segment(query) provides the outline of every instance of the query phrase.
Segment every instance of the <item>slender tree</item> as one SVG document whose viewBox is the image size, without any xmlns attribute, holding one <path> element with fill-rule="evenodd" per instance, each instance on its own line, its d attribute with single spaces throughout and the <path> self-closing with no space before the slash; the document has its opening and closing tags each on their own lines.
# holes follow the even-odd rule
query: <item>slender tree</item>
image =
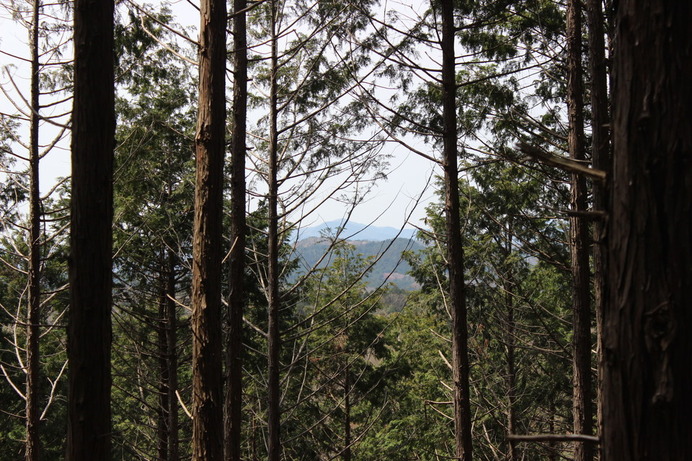
<svg viewBox="0 0 692 461">
<path fill-rule="evenodd" d="M 281 454 L 280 423 L 280 352 L 281 342 L 279 326 L 280 293 L 279 288 L 280 279 L 279 254 L 279 236 L 278 195 L 279 191 L 278 180 L 279 157 L 278 132 L 278 74 L 279 70 L 278 57 L 278 0 L 270 0 L 271 55 L 269 93 L 269 132 L 268 155 L 268 233 L 267 237 L 268 253 L 267 293 L 268 311 L 268 382 L 267 386 L 268 396 L 268 461 L 279 461 Z"/>
<path fill-rule="evenodd" d="M 105 460 L 111 457 L 111 413 L 110 406 L 111 384 L 110 361 L 111 331 L 112 242 L 113 200 L 112 184 L 115 119 L 114 112 L 114 5 L 112 0 L 99 1 L 76 0 L 74 7 L 74 105 L 72 121 L 72 159 L 70 305 L 68 333 L 69 373 L 67 455 L 69 461 Z"/>
<path fill-rule="evenodd" d="M 246 241 L 246 173 L 245 168 L 248 94 L 247 90 L 248 72 L 248 57 L 246 23 L 247 0 L 234 0 L 233 7 L 233 75 L 234 81 L 233 118 L 231 140 L 231 233 L 229 292 L 229 309 L 227 335 L 225 419 L 224 428 L 225 458 L 232 461 L 241 461 L 242 384 L 242 336 L 243 315 L 246 299 L 244 283 L 245 273 Z"/>
<path fill-rule="evenodd" d="M 31 63 L 31 92 L 29 172 L 30 178 L 29 203 L 29 271 L 27 341 L 26 418 L 26 461 L 37 461 L 41 458 L 39 430 L 40 420 L 39 406 L 40 356 L 39 346 L 40 332 L 39 326 L 40 320 L 41 288 L 40 282 L 41 262 L 41 209 L 39 185 L 39 162 L 40 158 L 39 139 L 40 108 L 39 93 L 39 38 L 40 0 L 34 0 L 33 5 L 32 24 L 30 33 Z"/>
<path fill-rule="evenodd" d="M 689 3 L 660 0 L 645 1 L 621 0 L 617 7 L 614 62 L 613 173 L 608 238 L 608 301 L 603 328 L 605 360 L 603 399 L 603 459 L 607 461 L 622 460 L 680 460 L 692 458 L 692 396 L 689 391 L 692 387 L 692 335 L 688 334 L 692 321 L 689 299 L 692 287 L 692 132 L 689 128 L 692 121 L 692 43 L 689 25 L 692 20 L 692 7 Z"/>
<path fill-rule="evenodd" d="M 444 171 L 447 266 L 449 274 L 449 301 L 452 314 L 452 357 L 455 442 L 457 459 L 468 461 L 472 460 L 472 448 L 469 377 L 468 336 L 465 287 L 464 286 L 464 253 L 462 240 L 459 202 L 457 133 L 456 104 L 456 65 L 455 42 L 454 6 L 452 0 L 442 0 L 440 13 L 442 24 L 441 44 L 442 53 L 443 165 Z"/>
</svg>

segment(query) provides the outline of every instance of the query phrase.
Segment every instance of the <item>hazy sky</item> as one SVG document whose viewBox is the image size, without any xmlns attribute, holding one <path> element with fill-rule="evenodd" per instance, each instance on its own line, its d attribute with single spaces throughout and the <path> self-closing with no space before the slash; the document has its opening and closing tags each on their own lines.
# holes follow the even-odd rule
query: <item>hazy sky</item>
<svg viewBox="0 0 692 461">
<path fill-rule="evenodd" d="M 378 225 L 399 227 L 408 222 L 408 227 L 421 225 L 425 207 L 434 197 L 431 176 L 433 172 L 433 167 L 430 162 L 410 152 L 403 146 L 391 144 L 382 151 L 391 155 L 386 180 L 378 180 L 370 193 L 351 215 L 353 221 L 364 223 L 374 222 Z M 22 57 L 28 57 L 28 38 L 26 30 L 14 22 L 4 8 L 0 8 L 0 48 L 3 52 Z M 69 175 L 69 142 L 66 138 L 41 162 L 41 188 L 44 192 L 50 189 L 55 182 L 55 177 Z M 29 72 L 26 63 L 5 54 L 0 54 L 0 64 L 1 68 L 0 83 L 12 99 L 21 103 L 21 99 L 13 89 L 9 74 L 15 82 L 28 96 L 29 90 Z M 344 218 L 345 208 L 337 201 L 331 200 L 326 202 L 307 224 L 311 225 Z M 196 26 L 199 22 L 197 11 L 184 0 L 172 3 L 176 21 L 185 26 Z M 6 113 L 17 113 L 7 95 L 0 93 L 0 111 Z M 43 124 L 41 144 L 49 143 L 57 132 L 55 128 Z M 28 128 L 23 125 L 20 129 L 22 139 L 28 139 Z M 421 142 L 415 148 L 425 151 L 430 148 Z M 19 153 L 24 148 L 17 147 Z M 430 181 L 431 185 L 426 189 L 426 185 Z"/>
</svg>

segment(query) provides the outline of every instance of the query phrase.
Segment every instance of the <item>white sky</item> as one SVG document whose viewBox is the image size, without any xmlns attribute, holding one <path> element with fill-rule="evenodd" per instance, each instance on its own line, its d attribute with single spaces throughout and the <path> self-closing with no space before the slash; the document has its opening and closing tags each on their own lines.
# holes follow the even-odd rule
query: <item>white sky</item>
<svg viewBox="0 0 692 461">
<path fill-rule="evenodd" d="M 380 226 L 407 227 L 422 225 L 426 205 L 435 200 L 431 177 L 434 168 L 428 160 L 423 159 L 402 146 L 392 143 L 384 151 L 392 155 L 386 181 L 381 180 L 377 182 L 374 189 L 362 204 L 357 207 L 351 216 L 352 221 L 363 223 L 373 223 Z M 27 31 L 20 24 L 14 22 L 5 8 L 4 1 L 0 11 L 0 51 L 22 57 L 28 57 L 29 52 Z M 45 192 L 52 187 L 57 177 L 69 175 L 69 142 L 66 138 L 41 162 L 41 189 Z M 24 93 L 29 94 L 29 73 L 27 64 L 4 54 L 0 54 L 0 84 L 9 93 L 9 97 L 21 104 L 21 99 L 17 95 L 8 76 L 9 74 Z M 170 2 L 175 17 L 175 21 L 185 26 L 196 26 L 199 20 L 196 10 L 185 0 Z M 314 217 L 305 225 L 314 225 L 343 218 L 345 211 L 343 206 L 332 200 L 325 203 Z M 7 95 L 0 93 L 0 113 L 17 113 Z M 42 130 L 41 144 L 48 144 L 58 131 L 44 123 Z M 28 139 L 28 128 L 25 123 L 20 129 L 21 139 Z M 414 147 L 426 152 L 429 148 L 419 141 Z M 53 108 L 53 112 L 64 112 L 64 108 Z M 22 152 L 22 148 L 17 145 L 17 152 Z"/>
</svg>

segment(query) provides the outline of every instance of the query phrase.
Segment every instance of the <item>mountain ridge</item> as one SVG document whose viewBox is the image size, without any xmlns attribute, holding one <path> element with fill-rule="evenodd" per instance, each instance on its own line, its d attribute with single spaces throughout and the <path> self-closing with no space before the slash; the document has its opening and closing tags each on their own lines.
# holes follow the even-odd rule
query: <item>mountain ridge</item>
<svg viewBox="0 0 692 461">
<path fill-rule="evenodd" d="M 415 238 L 417 230 L 410 228 L 399 228 L 388 226 L 381 226 L 369 225 L 353 222 L 345 222 L 338 220 L 332 220 L 315 226 L 311 226 L 301 229 L 295 236 L 296 240 L 300 241 L 315 237 L 325 237 L 334 236 L 340 228 L 339 238 L 350 241 L 384 241 L 402 238 L 407 240 Z"/>
</svg>

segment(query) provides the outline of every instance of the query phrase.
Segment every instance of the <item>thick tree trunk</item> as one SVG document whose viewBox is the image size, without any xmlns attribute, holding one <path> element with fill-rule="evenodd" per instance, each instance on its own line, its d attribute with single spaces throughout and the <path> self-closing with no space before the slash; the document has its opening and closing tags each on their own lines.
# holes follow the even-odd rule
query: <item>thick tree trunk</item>
<svg viewBox="0 0 692 461">
<path fill-rule="evenodd" d="M 242 390 L 242 336 L 243 315 L 246 298 L 244 285 L 246 233 L 246 191 L 245 168 L 246 141 L 247 87 L 248 72 L 246 26 L 246 0 L 234 0 L 233 38 L 234 84 L 233 117 L 233 129 L 231 143 L 231 219 L 230 284 L 226 366 L 225 457 L 231 461 L 240 461 L 241 454 Z"/>
<path fill-rule="evenodd" d="M 464 281 L 464 256 L 462 243 L 459 204 L 456 98 L 455 34 L 453 4 L 452 0 L 443 0 L 441 4 L 442 30 L 442 49 L 443 59 L 442 68 L 444 132 L 443 137 L 443 153 L 447 249 L 447 260 L 449 276 L 449 300 L 452 310 L 452 348 L 454 419 L 456 454 L 457 459 L 467 461 L 472 460 L 472 450 L 469 375 L 468 340 L 466 303 Z"/>
<path fill-rule="evenodd" d="M 589 55 L 591 82 L 592 164 L 594 168 L 610 173 L 610 143 L 608 103 L 607 74 L 605 52 L 605 37 L 604 19 L 601 0 L 586 0 L 589 37 Z M 598 434 L 602 433 L 601 394 L 601 387 L 603 372 L 603 359 L 602 332 L 604 305 L 607 297 L 605 280 L 607 263 L 606 258 L 607 250 L 605 246 L 605 219 L 596 219 L 593 225 L 594 302 L 597 328 L 598 379 L 597 400 L 597 409 Z M 596 211 L 603 212 L 607 209 L 605 183 L 596 181 L 593 184 L 593 206 Z"/>
<path fill-rule="evenodd" d="M 41 246 L 40 223 L 41 219 L 39 181 L 39 124 L 40 120 L 39 89 L 39 38 L 40 0 L 34 0 L 32 24 L 30 35 L 31 59 L 31 103 L 30 126 L 30 159 L 29 163 L 30 185 L 29 196 L 30 200 L 29 221 L 29 274 L 26 357 L 26 445 L 25 460 L 30 461 L 38 461 L 40 457 L 40 441 L 39 432 L 40 417 L 39 404 L 40 360 L 39 342 L 40 334 L 40 296 Z"/>
<path fill-rule="evenodd" d="M 573 429 L 576 434 L 592 435 L 593 421 L 591 395 L 591 338 L 589 245 L 590 241 L 588 225 L 583 217 L 571 216 L 570 221 L 570 244 L 572 275 L 573 341 Z M 583 72 L 581 62 L 581 2 L 577 0 L 569 0 L 567 4 L 567 46 L 568 50 L 567 63 L 568 74 L 567 97 L 569 124 L 568 138 L 570 157 L 575 160 L 585 160 L 583 84 L 582 80 Z M 587 206 L 587 195 L 586 180 L 583 175 L 571 174 L 571 210 L 576 211 L 585 211 Z M 576 443 L 574 459 L 580 461 L 588 461 L 593 459 L 593 445 L 586 443 Z"/>
<path fill-rule="evenodd" d="M 70 306 L 68 332 L 68 357 L 69 363 L 67 461 L 108 460 L 111 455 L 111 412 L 110 408 L 111 380 L 110 368 L 112 281 L 113 158 L 115 125 L 114 106 L 114 54 L 113 23 L 114 5 L 112 0 L 74 0 L 74 45 L 75 49 L 74 94 L 72 124 L 72 163 L 70 296 Z"/>
<path fill-rule="evenodd" d="M 608 258 L 609 294 L 604 326 L 605 369 L 603 395 L 603 447 L 605 460 L 692 460 L 692 369 L 690 362 L 692 348 L 690 295 L 692 288 L 692 87 L 692 36 L 689 29 L 692 22 L 692 5 L 688 2 L 653 0 L 647 1 L 621 0 L 618 5 L 613 89 L 614 111 L 613 137 L 614 149 L 612 207 L 609 222 Z"/>
<path fill-rule="evenodd" d="M 224 0 L 202 0 L 201 5 L 200 49 L 199 60 L 199 107 L 196 139 L 196 180 L 193 240 L 192 307 L 193 354 L 192 358 L 193 374 L 193 421 L 192 460 L 197 461 L 219 461 L 223 455 L 222 351 L 221 308 L 221 285 L 223 174 L 225 143 L 225 68 L 226 46 L 226 6 Z"/>
<path fill-rule="evenodd" d="M 281 452 L 280 431 L 280 372 L 279 355 L 280 347 L 279 312 L 280 305 L 279 292 L 278 219 L 278 185 L 277 181 L 278 169 L 277 88 L 278 55 L 277 16 L 276 0 L 271 0 L 271 25 L 272 29 L 271 44 L 271 76 L 270 89 L 269 178 L 269 196 L 268 205 L 269 209 L 268 240 L 268 389 L 268 437 L 269 461 L 279 461 Z"/>
</svg>

